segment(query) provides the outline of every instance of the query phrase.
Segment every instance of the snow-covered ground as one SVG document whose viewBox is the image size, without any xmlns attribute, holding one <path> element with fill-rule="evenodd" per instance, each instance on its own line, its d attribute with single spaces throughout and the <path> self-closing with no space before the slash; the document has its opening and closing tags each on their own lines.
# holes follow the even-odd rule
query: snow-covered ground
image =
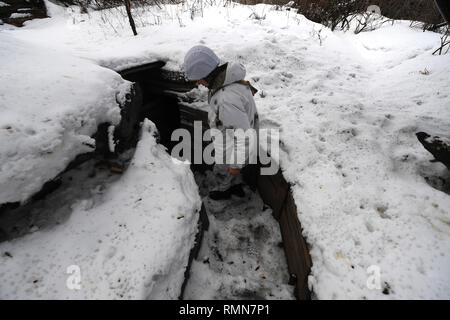
<svg viewBox="0 0 450 320">
<path fill-rule="evenodd" d="M 448 170 L 441 163 L 430 163 L 432 156 L 416 141 L 415 132 L 424 131 L 449 139 L 450 135 L 449 89 L 450 55 L 436 56 L 430 55 L 440 43 L 439 34 L 412 29 L 407 21 L 396 21 L 393 25 L 385 24 L 377 30 L 360 34 L 333 32 L 290 11 L 278 10 L 266 5 L 246 6 L 234 4 L 197 7 L 191 20 L 193 4 L 189 1 L 184 5 L 148 9 L 137 18 L 138 36 L 134 38 L 125 19 L 117 12 L 91 12 L 89 16 L 67 11 L 48 3 L 53 18 L 27 22 L 23 29 L 1 26 L 0 36 L 2 61 L 6 55 L 11 59 L 25 47 L 37 46 L 91 60 L 90 66 L 97 64 L 118 70 L 145 62 L 164 60 L 168 69 L 181 70 L 184 54 L 192 45 L 203 44 L 211 47 L 225 61 L 239 60 L 247 67 L 247 77 L 260 91 L 256 98 L 262 126 L 280 128 L 282 143 L 281 164 L 285 178 L 291 183 L 303 231 L 310 246 L 313 268 L 309 281 L 315 296 L 320 299 L 450 298 L 450 197 L 439 184 L 439 179 L 450 180 Z M 57 70 L 35 74 L 38 64 L 30 62 L 23 65 L 2 65 L 0 93 L 2 113 L 13 106 L 9 97 L 15 95 L 30 101 L 40 101 L 36 108 L 42 108 L 44 95 L 33 96 L 35 86 L 50 80 L 69 81 Z M 366 286 L 369 266 L 379 267 L 381 289 L 370 289 Z M 25 77 L 18 81 L 6 81 L 11 71 L 34 74 L 35 80 L 24 85 Z M 106 81 L 94 82 L 115 91 L 121 83 L 112 81 L 113 73 L 105 73 Z M 25 118 L 4 123 L 1 117 L 3 131 L 23 121 L 38 123 Z M 4 176 L 11 171 L 2 171 L 1 193 L 15 193 L 19 189 L 7 190 Z M 22 130 L 15 146 L 31 144 L 30 135 L 21 142 Z M 88 85 L 95 92 L 102 95 L 106 90 Z M 30 102 L 21 107 L 19 115 L 29 110 Z M 2 264 L 0 274 L 4 273 L 9 267 Z M 45 136 L 40 125 L 35 131 Z M 255 19 L 254 11 L 265 19 Z M 20 193 L 19 200 L 27 197 Z"/>
<path fill-rule="evenodd" d="M 0 298 L 6 299 L 177 299 L 180 294 L 188 259 L 197 231 L 198 214 L 201 202 L 193 175 L 188 165 L 173 162 L 164 147 L 156 143 L 154 136 L 157 128 L 147 119 L 142 126 L 141 137 L 129 166 L 124 175 L 109 186 L 100 184 L 96 185 L 85 184 L 90 195 L 84 195 L 76 199 L 63 190 L 44 204 L 40 211 L 48 214 L 46 226 L 40 228 L 36 225 L 29 234 L 0 244 Z M 55 216 L 59 219 L 49 223 Z"/>
</svg>

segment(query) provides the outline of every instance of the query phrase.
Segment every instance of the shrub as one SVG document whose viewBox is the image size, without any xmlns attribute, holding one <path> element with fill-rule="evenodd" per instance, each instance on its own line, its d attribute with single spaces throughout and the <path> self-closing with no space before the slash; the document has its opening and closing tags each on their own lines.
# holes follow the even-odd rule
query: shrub
<svg viewBox="0 0 450 320">
<path fill-rule="evenodd" d="M 404 0 L 400 1 L 386 0 L 342 0 L 338 1 L 326 0 L 295 0 L 295 6 L 301 14 L 305 15 L 309 19 L 315 22 L 320 23 L 334 30 L 338 27 L 342 29 L 348 27 L 349 21 L 349 17 L 365 14 L 369 5 L 375 5 L 379 7 L 383 16 L 392 19 L 396 19 L 418 21 L 424 30 L 436 31 L 441 26 L 443 19 L 433 1 L 427 0 Z"/>
</svg>

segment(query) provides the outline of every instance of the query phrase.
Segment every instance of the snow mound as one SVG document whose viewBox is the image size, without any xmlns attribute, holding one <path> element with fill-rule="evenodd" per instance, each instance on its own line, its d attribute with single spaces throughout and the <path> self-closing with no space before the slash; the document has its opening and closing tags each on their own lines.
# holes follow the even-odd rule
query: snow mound
<svg viewBox="0 0 450 320">
<path fill-rule="evenodd" d="M 190 251 L 193 246 L 201 202 L 192 172 L 187 164 L 176 163 L 155 140 L 156 127 L 148 119 L 142 125 L 141 137 L 130 165 L 122 177 L 104 192 L 103 201 L 81 200 L 72 205 L 72 214 L 64 223 L 0 244 L 0 299 L 175 299 L 179 296 Z M 75 288 L 80 283 L 81 289 Z"/>
<path fill-rule="evenodd" d="M 98 66 L 87 60 L 73 57 L 69 54 L 28 43 L 2 33 L 0 37 L 1 46 L 0 51 L 0 114 L 0 204 L 27 200 L 30 196 L 39 191 L 43 184 L 61 172 L 76 155 L 91 151 L 95 148 L 95 142 L 91 137 L 96 131 L 99 124 L 105 122 L 118 125 L 120 118 L 120 109 L 119 104 L 130 87 L 130 83 L 124 80 L 115 72 Z"/>
</svg>

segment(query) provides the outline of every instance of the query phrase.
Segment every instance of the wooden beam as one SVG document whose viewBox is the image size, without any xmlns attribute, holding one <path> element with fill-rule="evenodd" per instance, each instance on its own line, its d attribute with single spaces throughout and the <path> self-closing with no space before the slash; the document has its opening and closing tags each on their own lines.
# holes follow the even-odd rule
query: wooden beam
<svg viewBox="0 0 450 320">
<path fill-rule="evenodd" d="M 280 216 L 280 226 L 285 252 L 288 262 L 289 270 L 291 274 L 295 274 L 297 282 L 295 292 L 297 298 L 301 300 L 310 299 L 310 292 L 308 286 L 308 277 L 312 266 L 312 262 L 306 242 L 302 234 L 301 224 L 298 218 L 297 208 L 291 192 L 289 191 Z"/>
<path fill-rule="evenodd" d="M 304 300 L 310 299 L 310 292 L 308 286 L 308 277 L 312 267 L 312 263 L 307 244 L 302 234 L 302 230 L 300 222 L 298 218 L 297 208 L 288 184 L 280 171 L 276 175 L 270 176 L 258 176 L 258 190 L 264 202 L 272 208 L 274 218 L 278 220 L 283 241 L 283 245 L 288 265 L 290 275 L 293 275 L 296 283 L 295 292 L 297 299 Z"/>
<path fill-rule="evenodd" d="M 289 187 L 282 174 L 280 170 L 276 175 L 271 176 L 267 175 L 259 175 L 257 183 L 258 190 L 261 196 L 265 203 L 269 205 L 272 209 L 272 213 L 275 219 L 279 220 L 282 208 L 284 204 Z"/>
<path fill-rule="evenodd" d="M 157 61 L 149 63 L 129 68 L 119 71 L 118 72 L 121 76 L 125 78 L 128 76 L 144 72 L 157 70 L 161 68 L 165 65 L 165 61 Z"/>
</svg>

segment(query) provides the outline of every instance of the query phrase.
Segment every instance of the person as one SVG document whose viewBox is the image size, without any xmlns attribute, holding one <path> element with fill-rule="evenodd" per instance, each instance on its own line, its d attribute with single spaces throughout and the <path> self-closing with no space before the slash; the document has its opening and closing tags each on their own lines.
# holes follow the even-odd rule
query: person
<svg viewBox="0 0 450 320">
<path fill-rule="evenodd" d="M 215 53 L 208 47 L 201 45 L 196 45 L 186 53 L 184 61 L 184 69 L 187 80 L 196 81 L 198 85 L 203 85 L 209 89 L 208 100 L 209 105 L 208 118 L 210 127 L 219 130 L 222 135 L 222 139 L 213 138 L 216 155 L 216 162 L 214 169 L 218 182 L 216 187 L 209 192 L 209 197 L 215 200 L 227 199 L 234 195 L 241 197 L 245 196 L 242 186 L 243 181 L 241 172 L 245 165 L 249 163 L 250 152 L 254 152 L 257 139 L 248 139 L 237 141 L 234 135 L 230 137 L 234 143 L 227 143 L 227 137 L 230 133 L 230 129 L 241 129 L 245 131 L 249 129 L 257 129 L 258 123 L 258 114 L 253 96 L 257 90 L 245 79 L 246 71 L 244 66 L 238 62 L 222 63 Z M 245 152 L 245 163 L 239 163 L 234 156 L 239 152 Z M 218 151 L 222 157 L 223 161 L 217 161 Z"/>
</svg>

